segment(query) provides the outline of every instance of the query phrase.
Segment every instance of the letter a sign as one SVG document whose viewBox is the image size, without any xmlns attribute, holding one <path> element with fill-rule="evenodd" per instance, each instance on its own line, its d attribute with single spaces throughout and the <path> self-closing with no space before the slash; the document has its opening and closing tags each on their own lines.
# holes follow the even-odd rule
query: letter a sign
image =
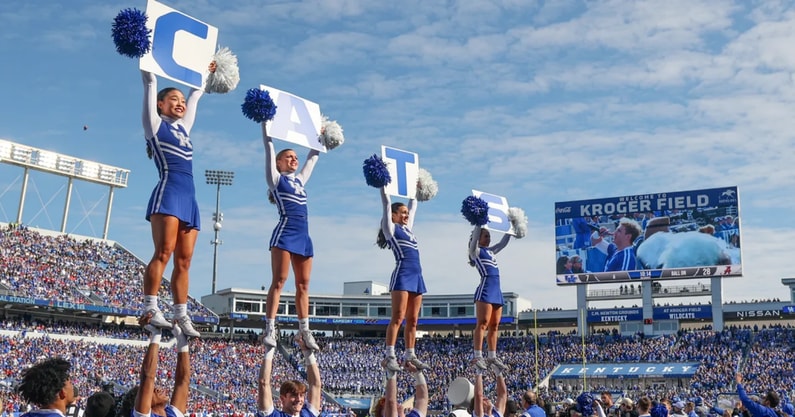
<svg viewBox="0 0 795 417">
<path fill-rule="evenodd" d="M 264 85 L 260 85 L 260 89 L 268 91 L 277 108 L 274 119 L 267 122 L 268 133 L 271 137 L 323 152 L 327 151 L 319 138 L 321 123 L 321 113 L 318 104 L 289 93 Z"/>
</svg>

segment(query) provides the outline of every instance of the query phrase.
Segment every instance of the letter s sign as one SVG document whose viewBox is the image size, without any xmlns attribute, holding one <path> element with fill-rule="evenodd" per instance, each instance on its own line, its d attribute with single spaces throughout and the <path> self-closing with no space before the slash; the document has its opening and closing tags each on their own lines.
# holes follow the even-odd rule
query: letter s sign
<svg viewBox="0 0 795 417">
<path fill-rule="evenodd" d="M 178 11 L 153 0 L 148 0 L 146 12 L 148 17 L 147 27 L 152 29 L 152 51 L 140 59 L 140 69 L 144 70 L 194 88 L 200 89 L 209 64 L 215 51 L 218 32 L 216 28 Z"/>
<path fill-rule="evenodd" d="M 472 190 L 473 195 L 482 199 L 488 203 L 489 209 L 489 220 L 487 227 L 491 230 L 503 233 L 514 235 L 514 231 L 511 223 L 507 215 L 509 207 L 506 197 L 491 194 L 476 190 Z"/>
</svg>

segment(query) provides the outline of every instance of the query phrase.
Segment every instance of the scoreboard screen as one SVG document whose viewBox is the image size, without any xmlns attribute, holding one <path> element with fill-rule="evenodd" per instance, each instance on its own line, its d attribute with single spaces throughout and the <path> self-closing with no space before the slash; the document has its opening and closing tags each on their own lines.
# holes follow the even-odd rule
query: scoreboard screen
<svg viewBox="0 0 795 417">
<path fill-rule="evenodd" d="M 606 282 L 630 282 L 641 280 L 681 279 L 742 276 L 739 199 L 737 186 L 710 189 L 655 193 L 555 203 L 556 283 L 560 285 Z"/>
</svg>

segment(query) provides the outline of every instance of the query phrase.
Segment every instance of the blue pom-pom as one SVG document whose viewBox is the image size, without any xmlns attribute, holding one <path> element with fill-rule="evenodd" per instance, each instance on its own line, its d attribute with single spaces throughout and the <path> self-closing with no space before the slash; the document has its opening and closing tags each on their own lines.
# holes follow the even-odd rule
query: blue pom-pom
<svg viewBox="0 0 795 417">
<path fill-rule="evenodd" d="M 650 411 L 650 415 L 653 417 L 668 417 L 668 411 L 667 407 L 663 404 L 658 404 L 657 406 L 653 407 Z"/>
<path fill-rule="evenodd" d="M 484 200 L 480 198 L 472 196 L 468 196 L 463 200 L 462 205 L 461 212 L 470 224 L 478 226 L 482 226 L 488 223 L 488 209 L 489 211 L 488 203 Z"/>
<path fill-rule="evenodd" d="M 576 408 L 579 413 L 584 417 L 591 417 L 594 413 L 593 406 L 594 400 L 594 396 L 588 392 L 584 392 L 577 397 L 577 403 Z"/>
<path fill-rule="evenodd" d="M 391 182 L 391 178 L 385 162 L 378 156 L 375 154 L 365 160 L 363 164 L 363 171 L 366 182 L 370 187 L 380 188 L 386 186 Z"/>
<path fill-rule="evenodd" d="M 150 51 L 151 45 L 151 41 L 149 37 L 151 30 L 146 27 L 146 23 L 148 18 L 144 12 L 134 8 L 122 9 L 114 19 L 112 27 L 112 37 L 118 53 L 131 58 L 140 58 Z"/>
<path fill-rule="evenodd" d="M 241 107 L 244 115 L 248 118 L 258 123 L 265 121 L 272 120 L 276 113 L 277 107 L 270 96 L 269 92 L 258 88 L 252 88 L 247 91 L 244 102 Z"/>
</svg>

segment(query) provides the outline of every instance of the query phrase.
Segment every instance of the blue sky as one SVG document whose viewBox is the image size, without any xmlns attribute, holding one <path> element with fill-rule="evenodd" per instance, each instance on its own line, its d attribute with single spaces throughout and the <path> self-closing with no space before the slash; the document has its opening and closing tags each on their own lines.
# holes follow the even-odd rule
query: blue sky
<svg viewBox="0 0 795 417">
<path fill-rule="evenodd" d="M 514 241 L 498 256 L 504 290 L 517 292 L 540 308 L 576 306 L 575 288 L 555 286 L 554 202 L 737 185 L 741 194 L 744 277 L 724 280 L 725 301 L 789 297 L 779 279 L 789 276 L 795 226 L 789 220 L 795 203 L 793 167 L 795 119 L 795 3 L 706 1 L 449 1 L 248 1 L 168 0 L 166 4 L 219 28 L 219 43 L 238 55 L 242 82 L 228 95 L 204 95 L 191 136 L 194 147 L 194 170 L 204 229 L 199 236 L 191 272 L 191 295 L 209 294 L 212 274 L 211 216 L 215 208 L 215 187 L 204 184 L 205 169 L 235 170 L 234 185 L 222 188 L 223 245 L 219 247 L 218 287 L 258 288 L 271 282 L 267 242 L 278 215 L 267 201 L 260 127 L 242 116 L 240 108 L 246 89 L 266 84 L 320 103 L 321 111 L 344 126 L 346 143 L 321 157 L 307 186 L 311 228 L 316 254 L 310 292 L 339 295 L 345 281 L 375 280 L 387 284 L 394 262 L 391 253 L 373 245 L 381 214 L 378 192 L 364 183 L 360 163 L 385 145 L 415 152 L 440 185 L 436 199 L 420 204 L 414 231 L 420 243 L 425 278 L 431 294 L 473 293 L 479 276 L 465 263 L 470 227 L 459 213 L 460 203 L 472 188 L 507 197 L 510 205 L 524 208 L 530 220 L 528 237 Z M 136 61 L 117 55 L 110 37 L 111 20 L 123 7 L 146 8 L 145 1 L 77 1 L 3 2 L 0 6 L 3 95 L 0 114 L 0 138 L 132 170 L 128 188 L 116 190 L 109 234 L 143 259 L 151 257 L 152 243 L 143 212 L 158 174 L 146 155 L 141 120 L 142 87 Z M 66 179 L 32 172 L 23 223 L 58 230 L 66 192 Z M 107 188 L 80 182 L 74 187 L 68 233 L 100 236 Z M 22 169 L 0 163 L 0 222 L 16 219 Z"/>
</svg>

